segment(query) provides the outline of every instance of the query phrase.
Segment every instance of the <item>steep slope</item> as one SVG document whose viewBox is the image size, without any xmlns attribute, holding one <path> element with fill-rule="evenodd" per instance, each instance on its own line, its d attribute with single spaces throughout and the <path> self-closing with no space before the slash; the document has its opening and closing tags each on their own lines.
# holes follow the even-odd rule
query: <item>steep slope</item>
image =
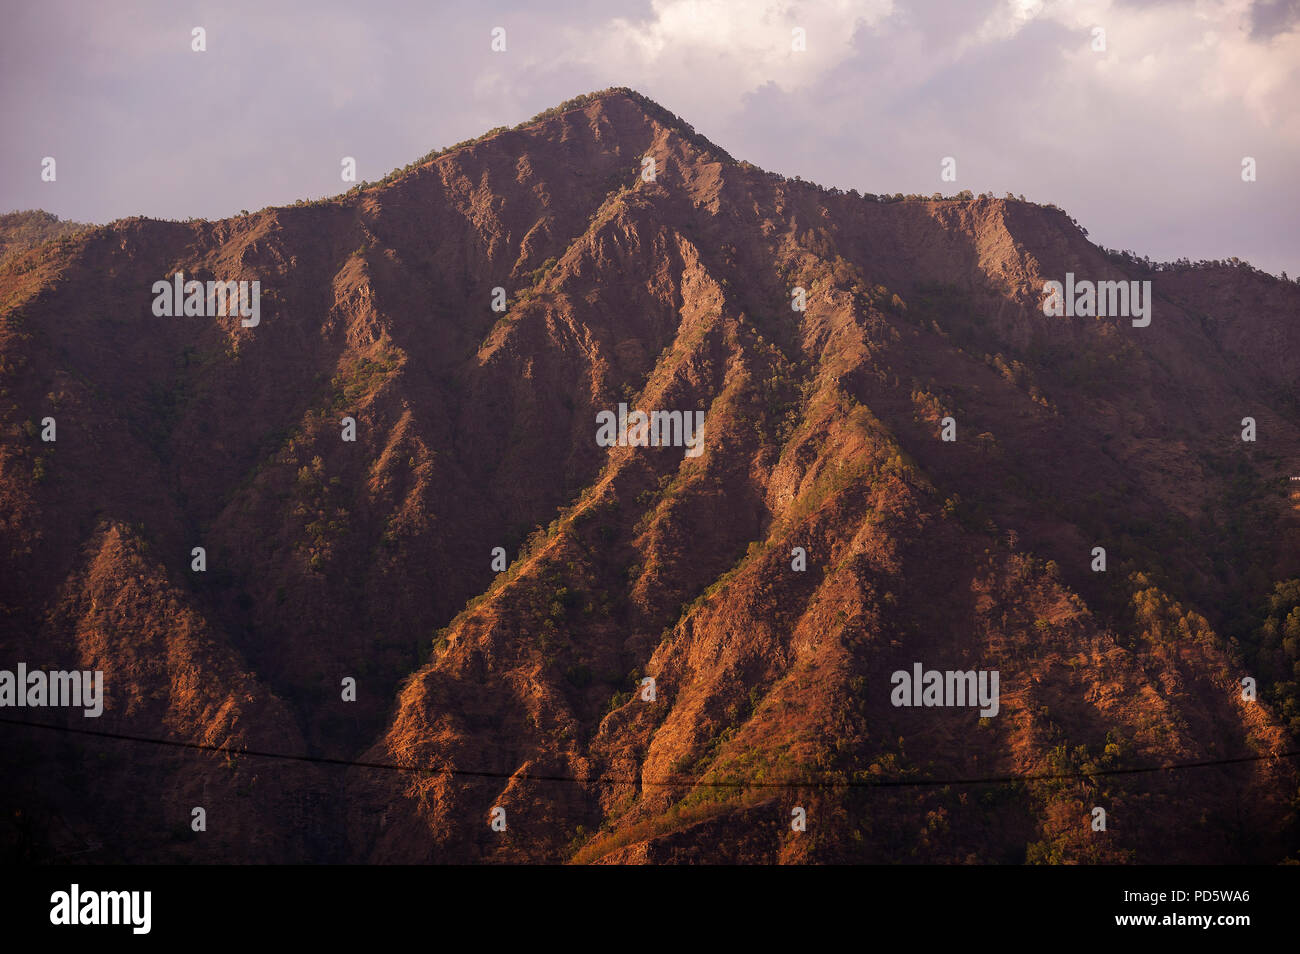
<svg viewBox="0 0 1300 954">
<path fill-rule="evenodd" d="M 615 89 L 434 157 L 347 197 L 211 223 L 121 222 L 27 251 L 0 269 L 0 516 L 5 520 L 0 629 L 6 659 L 105 669 L 106 725 L 128 734 L 409 766 L 409 772 L 307 766 L 112 743 L 131 763 L 96 763 L 97 739 L 52 757 L 35 731 L 5 725 L 6 761 L 38 781 L 12 797 L 34 820 L 7 838 L 33 858 L 58 854 L 70 830 L 101 845 L 90 858 L 245 860 L 1275 861 L 1296 851 L 1294 762 L 1281 759 L 1172 772 L 944 785 L 926 781 L 1058 775 L 1283 752 L 1296 747 L 1296 636 L 1287 628 L 1300 595 L 1295 511 L 1287 482 L 1300 441 L 1294 351 L 1300 288 L 1244 269 L 1147 269 L 1094 247 L 1061 211 L 1003 199 L 880 201 L 777 178 L 733 159 L 642 96 Z M 1043 283 L 1069 271 L 1093 279 L 1152 279 L 1154 320 L 1047 318 L 1039 306 Z M 261 281 L 261 321 L 153 315 L 151 285 L 179 270 L 189 279 Z M 892 706 L 891 673 L 919 662 L 938 670 L 997 670 L 1000 711 Z M 596 413 L 618 407 L 704 413 L 703 448 L 598 446 Z M 150 840 L 140 830 L 186 818 L 193 804 L 217 805 L 223 833 Z M 1258 679 L 1259 701 L 1241 699 L 1241 677 Z M 1094 805 L 1110 813 L 1107 832 L 1090 830 Z M 1092 572 L 1092 547 L 1107 548 L 1107 572 Z M 43 417 L 57 419 L 58 441 L 40 440 Z M 1240 440 L 1244 416 L 1258 421 L 1258 441 Z M 791 831 L 792 808 L 807 810 L 807 832 Z M 492 807 L 506 809 L 506 831 L 488 827 Z M 957 440 L 940 440 L 942 418 L 955 419 Z M 143 790 L 153 815 L 126 807 Z"/>
</svg>

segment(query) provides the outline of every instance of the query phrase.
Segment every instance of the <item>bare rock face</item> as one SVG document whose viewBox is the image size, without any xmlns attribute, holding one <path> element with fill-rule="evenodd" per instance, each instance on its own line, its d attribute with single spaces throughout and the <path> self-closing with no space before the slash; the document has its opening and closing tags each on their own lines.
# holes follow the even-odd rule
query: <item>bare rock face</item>
<svg viewBox="0 0 1300 954">
<path fill-rule="evenodd" d="M 611 862 L 1277 862 L 1297 852 L 1295 759 L 1267 758 L 1296 748 L 1299 611 L 1300 287 L 1240 266 L 1158 267 L 1096 248 L 1062 211 L 1008 199 L 885 201 L 782 179 L 735 160 L 663 109 L 628 90 L 607 90 L 338 198 L 209 223 L 126 220 L 35 243 L 5 236 L 0 281 L 0 665 L 103 671 L 105 711 L 3 709 L 2 717 L 211 747 L 186 748 L 0 724 L 0 845 L 15 859 L 120 861 Z M 1043 285 L 1068 273 L 1095 281 L 1151 281 L 1152 319 L 1044 315 Z M 155 315 L 153 285 L 179 272 L 196 281 L 259 281 L 261 317 Z M 997 676 L 995 705 L 952 695 L 965 672 Z M 291 761 L 215 750 L 240 749 L 370 764 Z M 639 447 L 636 412 L 665 439 Z M 1121 770 L 1264 757 L 1169 771 Z"/>
</svg>

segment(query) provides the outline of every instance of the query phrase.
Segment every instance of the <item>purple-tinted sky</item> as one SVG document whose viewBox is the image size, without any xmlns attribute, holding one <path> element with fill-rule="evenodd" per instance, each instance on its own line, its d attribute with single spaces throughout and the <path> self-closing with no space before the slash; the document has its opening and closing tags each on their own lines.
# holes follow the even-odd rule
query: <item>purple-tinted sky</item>
<svg viewBox="0 0 1300 954">
<path fill-rule="evenodd" d="M 360 179 L 375 179 L 438 147 L 518 122 L 577 94 L 614 85 L 632 86 L 674 111 L 732 154 L 782 174 L 867 192 L 1009 191 L 1066 208 L 1100 243 L 1160 258 L 1244 258 L 1269 271 L 1300 275 L 1300 0 L 814 0 L 572 0 L 563 4 L 383 2 L 8 2 L 0 16 L 0 211 L 42 207 L 65 218 L 101 222 L 128 215 L 217 217 L 344 191 L 339 160 L 354 155 Z M 944 156 L 957 159 L 957 182 L 939 181 Z M 40 180 L 45 155 L 57 160 L 57 182 Z M 192 28 L 205 28 L 207 52 L 191 51 Z M 1241 181 L 1245 156 L 1257 160 L 1257 182 Z M 491 30 L 506 29 L 506 52 L 491 51 Z M 806 32 L 806 52 L 791 49 L 795 27 Z M 1105 50 L 1093 50 L 1096 27 L 1105 30 Z"/>
</svg>

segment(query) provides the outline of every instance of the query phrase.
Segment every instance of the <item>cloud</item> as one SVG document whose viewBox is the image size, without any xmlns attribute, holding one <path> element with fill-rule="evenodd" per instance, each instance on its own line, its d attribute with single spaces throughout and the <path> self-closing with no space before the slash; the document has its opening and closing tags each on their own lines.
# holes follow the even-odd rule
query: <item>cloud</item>
<svg viewBox="0 0 1300 954">
<path fill-rule="evenodd" d="M 1041 0 L 1002 0 L 990 14 L 974 35 L 966 38 L 965 46 L 1012 39 L 1027 25 L 1043 12 L 1044 4 Z"/>
<path fill-rule="evenodd" d="M 824 74 L 854 54 L 854 34 L 858 29 L 874 27 L 892 14 L 893 0 L 821 0 L 817 2 L 791 2 L 787 0 L 652 0 L 650 16 L 638 18 L 616 17 L 586 32 L 582 58 L 591 64 L 688 90 L 708 90 L 714 95 L 734 100 L 770 83 L 786 90 L 813 87 Z M 794 29 L 804 30 L 806 51 L 793 49 Z"/>
<path fill-rule="evenodd" d="M 1300 30 L 1296 19 L 1269 12 L 1267 42 L 1255 29 L 1261 4 L 1242 0 L 1197 0 L 1192 5 L 1139 4 L 1098 0 L 1057 1 L 1045 5 L 1040 15 L 1080 35 L 1079 44 L 1064 53 L 1064 67 L 1076 71 L 1082 81 L 1114 94 L 1146 102 L 1154 110 L 1175 109 L 1189 116 L 1224 105 L 1244 106 L 1262 126 L 1275 128 L 1292 142 L 1300 135 L 1294 102 L 1297 72 L 1300 68 Z M 1096 25 L 1106 30 L 1106 51 L 1094 52 L 1088 42 Z"/>
<path fill-rule="evenodd" d="M 1300 0 L 1257 0 L 1250 9 L 1251 35 L 1253 39 L 1267 38 L 1281 32 L 1286 32 L 1295 27 L 1300 20 Z"/>
</svg>

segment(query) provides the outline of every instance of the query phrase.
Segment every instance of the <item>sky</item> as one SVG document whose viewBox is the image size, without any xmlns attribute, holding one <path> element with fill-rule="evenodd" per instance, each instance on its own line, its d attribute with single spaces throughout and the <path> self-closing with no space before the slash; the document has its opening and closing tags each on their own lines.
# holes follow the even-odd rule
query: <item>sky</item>
<svg viewBox="0 0 1300 954">
<path fill-rule="evenodd" d="M 0 0 L 0 212 L 39 207 L 73 220 L 101 223 L 132 215 L 215 218 L 342 192 L 341 157 L 355 157 L 358 180 L 376 180 L 430 151 L 520 121 L 578 94 L 629 85 L 677 114 L 732 155 L 783 175 L 873 193 L 1008 192 L 1061 206 L 1089 230 L 1092 241 L 1159 259 L 1240 257 L 1270 272 L 1300 273 L 1300 0 L 568 0 L 564 3 L 244 0 L 104 3 Z M 940 181 L 943 158 L 956 159 L 956 182 Z M 45 157 L 55 158 L 55 181 L 42 180 Z M 1254 159 L 1255 181 L 1242 181 L 1245 158 Z M 203 28 L 206 50 L 194 51 L 194 28 Z M 505 51 L 491 49 L 497 27 L 504 29 Z"/>
</svg>

